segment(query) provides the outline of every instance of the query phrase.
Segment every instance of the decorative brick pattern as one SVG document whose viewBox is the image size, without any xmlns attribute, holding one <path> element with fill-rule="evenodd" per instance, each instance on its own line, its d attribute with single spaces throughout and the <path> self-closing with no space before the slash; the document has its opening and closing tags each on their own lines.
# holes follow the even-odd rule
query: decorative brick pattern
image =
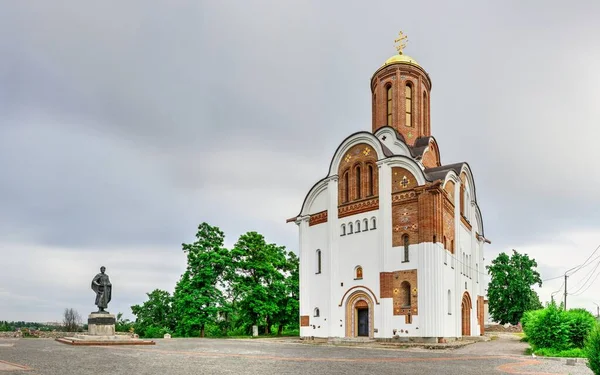
<svg viewBox="0 0 600 375">
<path fill-rule="evenodd" d="M 372 199 L 368 199 L 357 202 L 352 203 L 339 206 L 338 211 L 338 218 L 341 218 L 366 212 L 376 210 L 379 208 L 379 198 L 374 198 Z"/>
<path fill-rule="evenodd" d="M 302 327 L 306 327 L 310 325 L 310 317 L 307 315 L 302 315 L 304 316 L 300 316 L 300 326 Z"/>
<path fill-rule="evenodd" d="M 392 285 L 393 311 L 393 315 L 418 315 L 418 296 L 417 273 L 417 269 L 402 271 L 397 271 L 393 272 Z M 410 300 L 410 305 L 406 304 Z"/>
<path fill-rule="evenodd" d="M 366 198 L 373 198 L 379 196 L 378 175 L 378 167 L 376 164 L 378 157 L 375 150 L 369 145 L 362 143 L 350 148 L 343 157 L 340 163 L 338 171 L 339 180 L 338 187 L 338 205 L 348 204 Z"/>
<path fill-rule="evenodd" d="M 419 218 L 418 203 L 415 198 L 414 200 L 395 204 L 392 205 L 392 246 L 403 246 L 404 243 L 403 237 L 406 233 L 409 237 L 409 244 L 419 244 Z"/>
<path fill-rule="evenodd" d="M 311 215 L 309 221 L 309 226 L 318 225 L 316 224 L 326 223 L 328 219 L 328 212 L 329 211 L 325 210 Z"/>
<path fill-rule="evenodd" d="M 392 185 L 391 189 L 392 193 L 403 192 L 413 189 L 418 186 L 417 180 L 411 172 L 404 168 L 400 167 L 392 167 Z"/>
</svg>

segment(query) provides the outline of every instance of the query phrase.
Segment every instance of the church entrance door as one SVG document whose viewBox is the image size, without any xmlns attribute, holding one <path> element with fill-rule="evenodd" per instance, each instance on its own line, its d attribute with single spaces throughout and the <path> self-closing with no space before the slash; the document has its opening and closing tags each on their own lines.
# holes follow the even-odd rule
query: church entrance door
<svg viewBox="0 0 600 375">
<path fill-rule="evenodd" d="M 461 312 L 462 332 L 462 336 L 471 336 L 471 308 L 472 310 L 471 300 L 469 295 L 466 291 L 463 295 L 461 307 Z"/>
<path fill-rule="evenodd" d="M 369 332 L 368 317 L 369 313 L 368 308 L 358 308 L 357 310 L 358 324 L 357 336 L 364 336 L 368 337 L 369 336 Z"/>
</svg>

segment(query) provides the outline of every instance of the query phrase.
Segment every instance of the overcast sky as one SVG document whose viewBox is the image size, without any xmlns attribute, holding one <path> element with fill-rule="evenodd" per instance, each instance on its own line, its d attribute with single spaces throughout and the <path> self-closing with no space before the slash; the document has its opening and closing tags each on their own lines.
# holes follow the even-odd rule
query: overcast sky
<svg viewBox="0 0 600 375">
<path fill-rule="evenodd" d="M 124 1 L 0 1 L 0 320 L 58 321 L 65 307 L 75 307 L 84 318 L 95 309 L 90 280 L 104 264 L 115 288 L 109 310 L 131 316 L 130 306 L 145 301 L 145 293 L 157 288 L 172 291 L 186 264 L 180 243 L 193 241 L 197 225 L 203 220 L 224 230 L 229 247 L 245 231 L 260 231 L 270 240 L 297 252 L 298 228 L 284 221 L 296 215 L 309 188 L 326 174 L 335 149 L 349 133 L 371 129 L 370 76 L 394 52 L 393 41 L 400 29 L 410 37 L 406 53 L 418 61 L 432 77 L 432 132 L 439 144 L 443 164 L 468 161 L 475 176 L 477 196 L 490 244 L 486 251 L 487 263 L 500 252 L 516 249 L 536 258 L 543 278 L 554 277 L 584 261 L 600 242 L 600 146 L 600 22 L 600 3 L 596 1 L 468 1 L 439 2 L 413 1 Z M 593 310 L 600 301 L 599 280 L 581 295 L 569 297 L 569 305 Z M 569 290 L 576 292 L 586 276 L 592 265 L 569 278 Z M 561 286 L 561 278 L 544 284 L 539 293 L 544 301 Z"/>
</svg>

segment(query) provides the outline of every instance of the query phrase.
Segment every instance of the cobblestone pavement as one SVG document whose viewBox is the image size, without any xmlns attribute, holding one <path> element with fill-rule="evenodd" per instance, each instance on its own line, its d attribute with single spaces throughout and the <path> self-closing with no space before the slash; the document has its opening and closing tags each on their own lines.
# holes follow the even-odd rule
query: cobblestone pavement
<svg viewBox="0 0 600 375">
<path fill-rule="evenodd" d="M 510 338 L 478 343 L 454 350 L 390 349 L 301 344 L 286 340 L 248 340 L 186 339 L 157 340 L 156 346 L 76 347 L 62 344 L 50 339 L 0 340 L 0 375 L 22 375 L 29 374 L 52 375 L 80 375 L 145 374 L 149 375 L 220 374 L 346 374 L 353 372 L 368 374 L 378 373 L 395 374 L 445 374 L 478 375 L 483 373 L 494 374 L 526 374 L 530 375 L 557 374 L 588 375 L 592 373 L 582 362 L 570 367 L 563 361 L 542 360 L 521 355 L 526 345 Z"/>
</svg>

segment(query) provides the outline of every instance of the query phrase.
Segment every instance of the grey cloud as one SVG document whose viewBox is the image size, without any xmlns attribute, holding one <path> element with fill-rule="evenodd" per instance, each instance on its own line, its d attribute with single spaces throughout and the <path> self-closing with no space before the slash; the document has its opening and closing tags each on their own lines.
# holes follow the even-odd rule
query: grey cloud
<svg viewBox="0 0 600 375">
<path fill-rule="evenodd" d="M 120 248 L 125 255 L 146 246 L 152 254 L 180 254 L 180 243 L 191 241 L 198 223 L 205 220 L 225 230 L 228 246 L 247 230 L 259 230 L 270 240 L 297 250 L 297 227 L 284 221 L 297 213 L 310 186 L 325 175 L 335 148 L 350 133 L 371 128 L 369 78 L 393 51 L 393 39 L 400 28 L 409 34 L 407 53 L 421 63 L 432 77 L 432 128 L 445 163 L 468 161 L 474 173 L 487 236 L 494 240 L 486 256 L 554 239 L 553 234 L 586 228 L 598 232 L 600 199 L 594 189 L 600 182 L 591 162 L 600 158 L 597 146 L 599 113 L 595 102 L 600 84 L 598 73 L 600 32 L 596 18 L 599 4 L 586 1 L 575 6 L 562 2 L 506 2 L 494 4 L 464 1 L 448 3 L 347 2 L 342 3 L 261 1 L 249 2 L 104 2 L 95 4 L 56 0 L 51 4 L 16 2 L 4 4 L 0 17 L 0 152 L 0 234 L 2 242 L 71 249 L 76 255 L 100 248 Z M 127 304 L 139 303 L 154 284 L 150 281 L 127 294 Z M 35 284 L 22 283 L 10 292 L 13 297 L 21 290 L 36 298 Z M 42 261 L 21 257 L 24 269 L 40 269 Z M 144 265 L 149 273 L 162 271 L 160 262 Z M 15 302 L 14 313 L 27 311 L 27 302 Z M 21 280 L 17 273 L 3 282 Z M 180 274 L 169 268 L 172 281 Z"/>
</svg>

